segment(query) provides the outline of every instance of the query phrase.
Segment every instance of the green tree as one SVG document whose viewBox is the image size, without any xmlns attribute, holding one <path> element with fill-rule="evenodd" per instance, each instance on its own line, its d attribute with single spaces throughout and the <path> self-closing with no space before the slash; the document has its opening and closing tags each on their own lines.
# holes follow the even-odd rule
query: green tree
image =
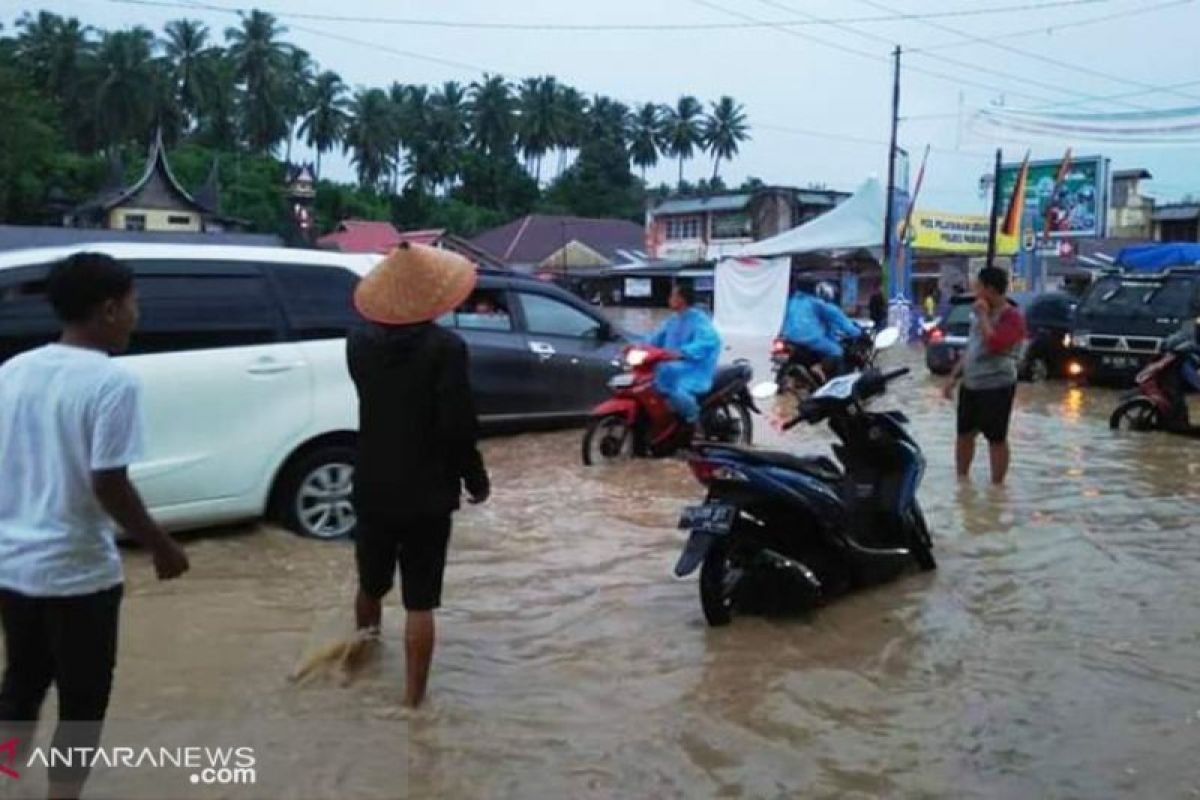
<svg viewBox="0 0 1200 800">
<path fill-rule="evenodd" d="M 197 78 L 200 88 L 201 103 L 198 114 L 198 127 L 195 137 L 198 142 L 221 151 L 232 151 L 238 148 L 240 140 L 239 101 L 235 64 L 224 51 L 218 48 L 212 48 L 204 52 L 198 63 Z"/>
<path fill-rule="evenodd" d="M 548 205 L 586 216 L 613 216 L 637 220 L 643 208 L 644 193 L 629 169 L 629 154 L 625 123 L 628 115 L 628 108 L 610 98 L 597 95 L 590 104 L 578 159 L 552 186 L 547 195 Z"/>
<path fill-rule="evenodd" d="M 644 184 L 646 177 L 646 169 L 657 165 L 659 158 L 659 143 L 662 137 L 663 127 L 662 109 L 654 103 L 644 103 L 628 117 L 627 137 L 629 142 L 629 152 L 632 162 L 641 169 L 641 176 Z"/>
<path fill-rule="evenodd" d="M 202 71 L 205 54 L 208 47 L 209 29 L 196 20 L 180 19 L 168 23 L 164 28 L 165 35 L 163 45 L 164 52 L 172 67 L 171 77 L 179 108 L 186 116 L 188 130 L 194 129 L 204 104 Z"/>
<path fill-rule="evenodd" d="M 19 33 L 14 44 L 14 52 L 20 66 L 47 99 L 53 100 L 61 111 L 64 124 L 76 148 L 90 152 L 96 145 L 96 124 L 92 101 L 95 88 L 91 78 L 96 45 L 92 38 L 93 29 L 82 25 L 76 18 L 65 18 L 43 11 L 34 16 L 25 13 L 17 22 Z"/>
<path fill-rule="evenodd" d="M 316 78 L 311 95 L 311 109 L 300 125 L 299 134 L 309 146 L 314 148 L 317 154 L 315 167 L 318 179 L 321 172 L 321 163 L 323 154 L 331 150 L 343 140 L 349 119 L 347 94 L 347 88 L 338 74 L 331 71 L 324 71 Z"/>
<path fill-rule="evenodd" d="M 461 177 L 463 155 L 469 135 L 467 90 L 459 83 L 451 81 L 445 83 L 429 100 L 430 109 L 427 115 L 428 146 L 425 153 L 427 159 L 426 172 L 431 178 L 435 187 L 447 192 Z"/>
<path fill-rule="evenodd" d="M 288 49 L 279 39 L 286 31 L 271 14 L 255 10 L 243 18 L 241 28 L 228 28 L 225 33 L 229 55 L 235 66 L 235 76 L 242 86 L 241 103 L 241 121 L 247 144 L 256 152 L 268 153 L 288 135 L 288 99 L 285 84 L 287 69 Z"/>
<path fill-rule="evenodd" d="M 316 77 L 316 64 L 307 51 L 296 47 L 289 47 L 287 51 L 284 78 L 284 110 L 287 126 L 285 162 L 290 163 L 292 146 L 296 125 L 303 120 L 313 103 L 313 94 Z"/>
<path fill-rule="evenodd" d="M 0 221 L 30 223 L 40 222 L 50 174 L 61 145 L 61 133 L 58 113 L 54 103 L 35 88 L 36 84 L 16 68 L 7 52 L 0 51 L 0 142 L 4 143 L 0 150 Z"/>
<path fill-rule="evenodd" d="M 515 103 L 510 86 L 503 77 L 485 74 L 482 80 L 471 84 L 469 105 L 471 116 L 471 142 L 477 150 L 485 154 L 500 157 L 512 154 L 516 131 Z"/>
<path fill-rule="evenodd" d="M 737 103 L 730 96 L 722 96 L 718 102 L 712 104 L 711 111 L 702 122 L 701 133 L 703 146 L 714 157 L 713 182 L 718 178 L 718 171 L 721 160 L 731 160 L 738 152 L 740 144 L 750 138 L 747 118 L 742 105 Z"/>
<path fill-rule="evenodd" d="M 559 126 L 555 146 L 559 153 L 558 175 L 562 174 L 566 168 L 570 152 L 580 148 L 586 128 L 588 107 L 586 98 L 574 87 L 560 86 L 557 98 L 557 111 L 559 118 Z"/>
<path fill-rule="evenodd" d="M 95 98 L 96 116 L 106 150 L 122 146 L 132 141 L 145 140 L 155 124 L 157 107 L 160 98 L 158 94 L 158 78 L 153 58 L 154 37 L 150 31 L 139 26 L 131 29 L 105 33 L 102 37 L 96 61 L 97 88 Z"/>
<path fill-rule="evenodd" d="M 559 89 L 556 79 L 551 76 L 528 78 L 521 83 L 518 92 L 519 121 L 517 136 L 517 142 L 527 163 L 532 163 L 535 179 L 540 185 L 542 164 L 545 154 L 560 140 L 561 118 L 559 101 Z"/>
<path fill-rule="evenodd" d="M 684 161 L 692 157 L 696 149 L 702 145 L 701 115 L 703 110 L 699 101 L 693 96 L 681 96 L 674 107 L 667 107 L 664 112 L 663 141 L 662 148 L 664 152 L 679 160 L 679 184 L 683 183 Z"/>
<path fill-rule="evenodd" d="M 392 169 L 394 156 L 395 119 L 388 94 L 381 89 L 359 89 L 355 94 L 350 107 L 351 118 L 344 141 L 344 149 L 351 152 L 351 160 L 356 169 L 360 186 L 370 189 L 386 189 L 386 179 Z"/>
</svg>

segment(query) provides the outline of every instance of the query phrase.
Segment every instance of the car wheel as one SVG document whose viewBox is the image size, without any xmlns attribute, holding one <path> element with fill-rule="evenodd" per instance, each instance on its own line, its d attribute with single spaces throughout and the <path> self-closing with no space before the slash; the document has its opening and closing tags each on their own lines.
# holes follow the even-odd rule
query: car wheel
<svg viewBox="0 0 1200 800">
<path fill-rule="evenodd" d="M 353 447 L 342 445 L 327 445 L 305 454 L 288 467 L 277 488 L 272 515 L 288 529 L 304 537 L 326 540 L 342 539 L 353 535 L 358 524 L 352 500 L 353 475 L 357 452 Z"/>
</svg>

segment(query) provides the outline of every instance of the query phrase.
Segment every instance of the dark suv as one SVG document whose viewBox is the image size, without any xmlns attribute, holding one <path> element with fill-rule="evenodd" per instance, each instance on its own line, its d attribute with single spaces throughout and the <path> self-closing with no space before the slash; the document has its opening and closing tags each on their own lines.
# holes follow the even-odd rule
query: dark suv
<svg viewBox="0 0 1200 800">
<path fill-rule="evenodd" d="M 1079 364 L 1085 377 L 1094 382 L 1128 384 L 1144 366 L 1156 357 L 1165 338 L 1176 332 L 1184 321 L 1200 316 L 1200 269 L 1180 268 L 1152 274 L 1141 273 L 1109 272 L 1100 277 L 1085 293 L 1077 310 L 1072 335 L 1072 356 Z"/>
</svg>

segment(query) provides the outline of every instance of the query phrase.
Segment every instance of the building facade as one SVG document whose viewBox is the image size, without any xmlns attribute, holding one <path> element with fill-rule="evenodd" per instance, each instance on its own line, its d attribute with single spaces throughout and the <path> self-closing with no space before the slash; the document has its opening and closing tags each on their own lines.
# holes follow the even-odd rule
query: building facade
<svg viewBox="0 0 1200 800">
<path fill-rule="evenodd" d="M 1115 238 L 1132 239 L 1149 239 L 1153 233 L 1153 218 L 1155 203 L 1153 198 L 1141 195 L 1139 191 L 1141 181 L 1153 179 L 1151 173 L 1144 169 L 1115 170 L 1112 175 L 1111 199 L 1108 224 L 1108 236 Z"/>
</svg>

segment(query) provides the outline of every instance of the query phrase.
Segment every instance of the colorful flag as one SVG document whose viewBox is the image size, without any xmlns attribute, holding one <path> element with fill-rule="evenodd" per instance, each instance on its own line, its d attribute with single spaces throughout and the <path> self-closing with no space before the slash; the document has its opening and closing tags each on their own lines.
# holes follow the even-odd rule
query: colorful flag
<svg viewBox="0 0 1200 800">
<path fill-rule="evenodd" d="M 1066 213 L 1058 204 L 1059 193 L 1070 169 L 1072 150 L 1068 148 L 1057 171 L 1053 190 L 1050 196 L 1043 228 L 1044 239 L 1049 240 L 1051 234 L 1056 228 L 1054 223 L 1059 215 Z"/>
<path fill-rule="evenodd" d="M 1005 236 L 1016 237 L 1020 231 L 1021 219 L 1024 213 L 1030 156 L 1030 152 L 1028 150 L 1017 177 L 1002 228 L 1002 232 Z"/>
</svg>

